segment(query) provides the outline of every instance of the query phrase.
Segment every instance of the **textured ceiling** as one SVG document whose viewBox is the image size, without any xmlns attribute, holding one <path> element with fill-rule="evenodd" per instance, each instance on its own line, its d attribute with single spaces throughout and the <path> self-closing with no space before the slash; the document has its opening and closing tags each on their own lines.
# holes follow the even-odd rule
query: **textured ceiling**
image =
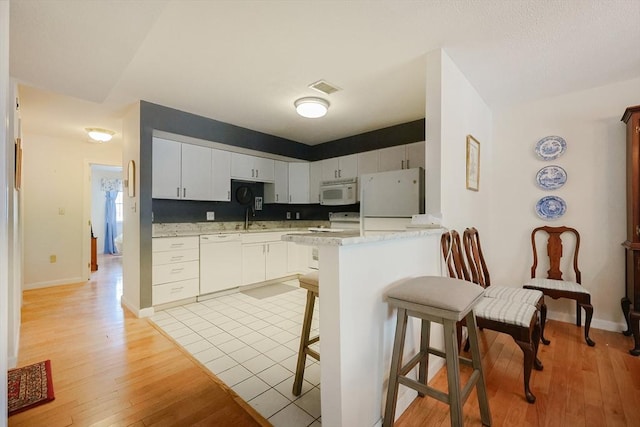
<svg viewBox="0 0 640 427">
<path fill-rule="evenodd" d="M 129 1 L 11 0 L 10 74 L 21 83 L 23 125 L 27 131 L 80 136 L 85 126 L 119 127 L 119 118 L 127 105 L 141 99 L 309 144 L 315 144 L 425 117 L 425 53 L 443 47 L 491 108 L 497 109 L 536 98 L 542 98 L 640 76 L 640 0 L 607 0 L 356 1 Z M 331 104 L 328 116 L 315 121 L 296 116 L 292 102 L 302 96 L 319 95 L 306 85 L 323 78 L 343 89 L 326 97 Z"/>
</svg>

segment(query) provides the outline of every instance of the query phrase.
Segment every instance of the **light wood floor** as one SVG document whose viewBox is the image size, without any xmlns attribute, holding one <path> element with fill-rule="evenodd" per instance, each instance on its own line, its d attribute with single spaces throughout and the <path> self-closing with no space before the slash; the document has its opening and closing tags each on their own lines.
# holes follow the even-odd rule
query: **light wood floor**
<svg viewBox="0 0 640 427">
<path fill-rule="evenodd" d="M 540 345 L 539 356 L 544 365 L 543 371 L 533 371 L 531 378 L 531 388 L 537 399 L 534 404 L 526 403 L 523 390 L 522 352 L 510 336 L 486 330 L 480 332 L 480 342 L 493 426 L 568 426 L 573 427 L 640 426 L 640 358 L 629 355 L 628 350 L 633 347 L 631 338 L 621 334 L 591 328 L 590 336 L 596 343 L 596 347 L 590 347 L 584 342 L 582 329 L 564 322 L 548 321 L 545 336 L 552 340 L 549 346 Z M 396 427 L 450 426 L 448 406 L 431 398 L 417 398 L 396 423 Z M 476 393 L 472 393 L 464 407 L 465 426 L 481 426 L 478 404 Z M 429 383 L 443 391 L 447 390 L 446 370 L 442 369 Z M 471 370 L 464 367 L 463 385 Z"/>
<path fill-rule="evenodd" d="M 121 270 L 118 258 L 107 257 L 100 260 L 100 268 L 88 283 L 25 291 L 22 319 L 19 366 L 51 358 L 56 400 L 9 418 L 9 426 L 104 426 L 108 425 L 129 426 L 269 426 L 267 422 L 145 319 L 137 319 L 122 308 L 116 295 L 121 285 Z M 510 337 L 485 330 L 480 334 L 484 366 L 494 426 L 640 426 L 640 358 L 628 354 L 632 339 L 621 334 L 592 329 L 591 337 L 598 343 L 595 348 L 588 347 L 583 341 L 581 329 L 569 324 L 549 321 L 547 332 L 552 345 L 540 347 L 540 357 L 545 366 L 544 371 L 533 371 L 531 385 L 538 402 L 530 405 L 524 400 L 522 386 L 522 353 Z M 418 398 L 395 425 L 400 427 L 449 426 L 448 406 L 429 398 Z M 465 406 L 465 426 L 480 426 L 479 412 L 474 391 Z M 446 391 L 446 372 L 442 369 L 430 383 Z"/>
<path fill-rule="evenodd" d="M 19 359 L 20 366 L 51 358 L 55 396 L 54 401 L 15 415 L 9 418 L 9 426 L 134 426 L 266 426 L 271 425 L 170 340 L 153 327 L 146 319 L 137 319 L 121 307 L 116 293 L 122 285 L 120 259 L 116 257 L 105 257 L 100 260 L 99 270 L 93 274 L 91 282 L 28 291 L 24 292 Z"/>
</svg>

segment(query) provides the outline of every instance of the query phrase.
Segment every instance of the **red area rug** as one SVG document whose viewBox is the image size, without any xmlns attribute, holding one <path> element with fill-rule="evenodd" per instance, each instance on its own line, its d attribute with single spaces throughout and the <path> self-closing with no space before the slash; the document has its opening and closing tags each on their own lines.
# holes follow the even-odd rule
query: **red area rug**
<svg viewBox="0 0 640 427">
<path fill-rule="evenodd" d="M 8 371 L 8 416 L 12 415 L 50 401 L 54 400 L 54 395 L 51 371 L 51 364 L 49 359 L 45 361 Z"/>
</svg>

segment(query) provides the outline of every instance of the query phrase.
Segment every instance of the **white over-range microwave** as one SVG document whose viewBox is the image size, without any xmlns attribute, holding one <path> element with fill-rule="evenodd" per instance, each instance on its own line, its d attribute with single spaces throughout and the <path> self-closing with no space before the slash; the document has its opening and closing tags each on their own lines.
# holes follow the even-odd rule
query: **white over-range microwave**
<svg viewBox="0 0 640 427">
<path fill-rule="evenodd" d="M 339 205 L 349 205 L 357 203 L 357 178 L 349 178 L 351 179 L 324 181 L 322 182 L 320 188 L 320 204 L 332 206 Z"/>
</svg>

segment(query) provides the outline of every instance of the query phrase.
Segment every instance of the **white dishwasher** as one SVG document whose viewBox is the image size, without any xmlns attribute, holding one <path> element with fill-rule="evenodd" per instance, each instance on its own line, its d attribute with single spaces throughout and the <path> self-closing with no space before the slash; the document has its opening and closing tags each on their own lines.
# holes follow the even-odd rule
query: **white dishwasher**
<svg viewBox="0 0 640 427">
<path fill-rule="evenodd" d="M 224 234 L 200 235 L 200 295 L 203 295 L 237 287 L 241 284 L 242 251 L 240 234 Z"/>
</svg>

